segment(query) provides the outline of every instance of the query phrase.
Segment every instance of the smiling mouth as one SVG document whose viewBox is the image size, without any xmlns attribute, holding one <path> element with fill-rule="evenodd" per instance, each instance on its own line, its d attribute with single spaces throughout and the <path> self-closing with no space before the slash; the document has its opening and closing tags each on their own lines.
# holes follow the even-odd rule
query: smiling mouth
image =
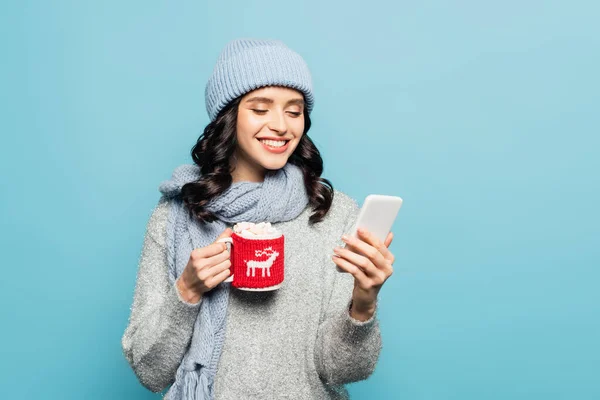
<svg viewBox="0 0 600 400">
<path fill-rule="evenodd" d="M 276 140 L 262 139 L 258 139 L 260 142 L 269 147 L 274 148 L 282 148 L 288 144 L 289 140 Z"/>
</svg>

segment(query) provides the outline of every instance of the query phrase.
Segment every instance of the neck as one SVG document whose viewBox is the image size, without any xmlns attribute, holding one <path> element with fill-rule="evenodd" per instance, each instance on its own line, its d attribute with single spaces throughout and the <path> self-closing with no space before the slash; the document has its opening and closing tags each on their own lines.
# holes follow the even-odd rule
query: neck
<svg viewBox="0 0 600 400">
<path fill-rule="evenodd" d="M 259 166 L 252 164 L 242 157 L 238 155 L 232 162 L 234 168 L 231 174 L 233 182 L 240 182 L 244 181 L 255 182 L 263 182 L 265 176 L 266 170 Z"/>
</svg>

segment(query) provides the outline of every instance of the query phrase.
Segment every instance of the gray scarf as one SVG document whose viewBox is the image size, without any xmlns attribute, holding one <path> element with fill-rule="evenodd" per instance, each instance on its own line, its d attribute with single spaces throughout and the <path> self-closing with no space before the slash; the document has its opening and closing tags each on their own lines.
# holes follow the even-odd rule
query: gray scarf
<svg viewBox="0 0 600 400">
<path fill-rule="evenodd" d="M 267 172 L 264 182 L 235 182 L 220 196 L 209 203 L 207 209 L 218 216 L 218 220 L 207 224 L 202 224 L 191 218 L 179 195 L 184 184 L 198 180 L 201 176 L 199 167 L 193 164 L 180 166 L 174 170 L 171 180 L 161 183 L 159 189 L 164 197 L 171 200 L 167 229 L 167 252 L 170 281 L 173 285 L 183 271 L 194 248 L 201 248 L 213 243 L 226 227 L 242 221 L 255 222 L 273 222 L 287 221 L 295 218 L 307 207 L 308 199 L 301 169 L 288 162 L 282 169 Z M 209 400 L 214 398 L 213 383 L 224 340 L 225 330 L 225 320 L 230 287 L 230 283 L 222 283 L 203 295 L 199 313 L 196 319 L 190 345 L 176 373 L 176 380 L 167 393 L 166 398 L 173 400 Z"/>
</svg>

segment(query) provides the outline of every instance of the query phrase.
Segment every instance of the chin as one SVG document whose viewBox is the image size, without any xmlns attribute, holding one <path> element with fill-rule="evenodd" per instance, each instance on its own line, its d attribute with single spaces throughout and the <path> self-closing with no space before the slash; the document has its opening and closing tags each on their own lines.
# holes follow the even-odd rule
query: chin
<svg viewBox="0 0 600 400">
<path fill-rule="evenodd" d="M 264 160 L 260 163 L 262 167 L 268 170 L 278 170 L 282 168 L 287 164 L 288 158 L 282 156 L 280 160 Z"/>
<path fill-rule="evenodd" d="M 259 144 L 260 148 L 258 148 L 255 154 L 255 162 L 265 169 L 268 170 L 278 170 L 284 167 L 287 163 L 289 158 L 295 149 L 296 147 L 296 143 L 292 143 L 289 149 L 283 153 L 280 154 L 270 153 L 261 147 L 263 146 Z"/>
</svg>

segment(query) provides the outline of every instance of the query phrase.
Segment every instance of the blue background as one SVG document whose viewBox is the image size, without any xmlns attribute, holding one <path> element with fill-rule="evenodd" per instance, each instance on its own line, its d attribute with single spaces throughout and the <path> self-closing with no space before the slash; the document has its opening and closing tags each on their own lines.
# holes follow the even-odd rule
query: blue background
<svg viewBox="0 0 600 400">
<path fill-rule="evenodd" d="M 190 162 L 189 152 L 208 120 L 204 107 L 204 87 L 221 48 L 231 39 L 244 36 L 281 39 L 305 58 L 314 76 L 316 103 L 311 132 L 325 159 L 325 176 L 361 203 L 369 192 L 400 195 L 406 200 L 395 225 L 396 272 L 382 289 L 380 313 L 385 350 L 371 379 L 350 386 L 352 397 L 389 399 L 600 399 L 600 255 L 599 180 L 600 7 L 593 1 L 416 2 L 240 1 L 231 2 L 173 1 L 57 1 L 12 1 L 0 5 L 1 74 L 0 131 L 2 277 L 1 281 L 0 382 L 3 398 L 36 399 L 157 399 L 139 384 L 122 355 L 120 340 L 127 323 L 145 225 L 159 195 L 157 187 L 178 164 Z"/>
</svg>

